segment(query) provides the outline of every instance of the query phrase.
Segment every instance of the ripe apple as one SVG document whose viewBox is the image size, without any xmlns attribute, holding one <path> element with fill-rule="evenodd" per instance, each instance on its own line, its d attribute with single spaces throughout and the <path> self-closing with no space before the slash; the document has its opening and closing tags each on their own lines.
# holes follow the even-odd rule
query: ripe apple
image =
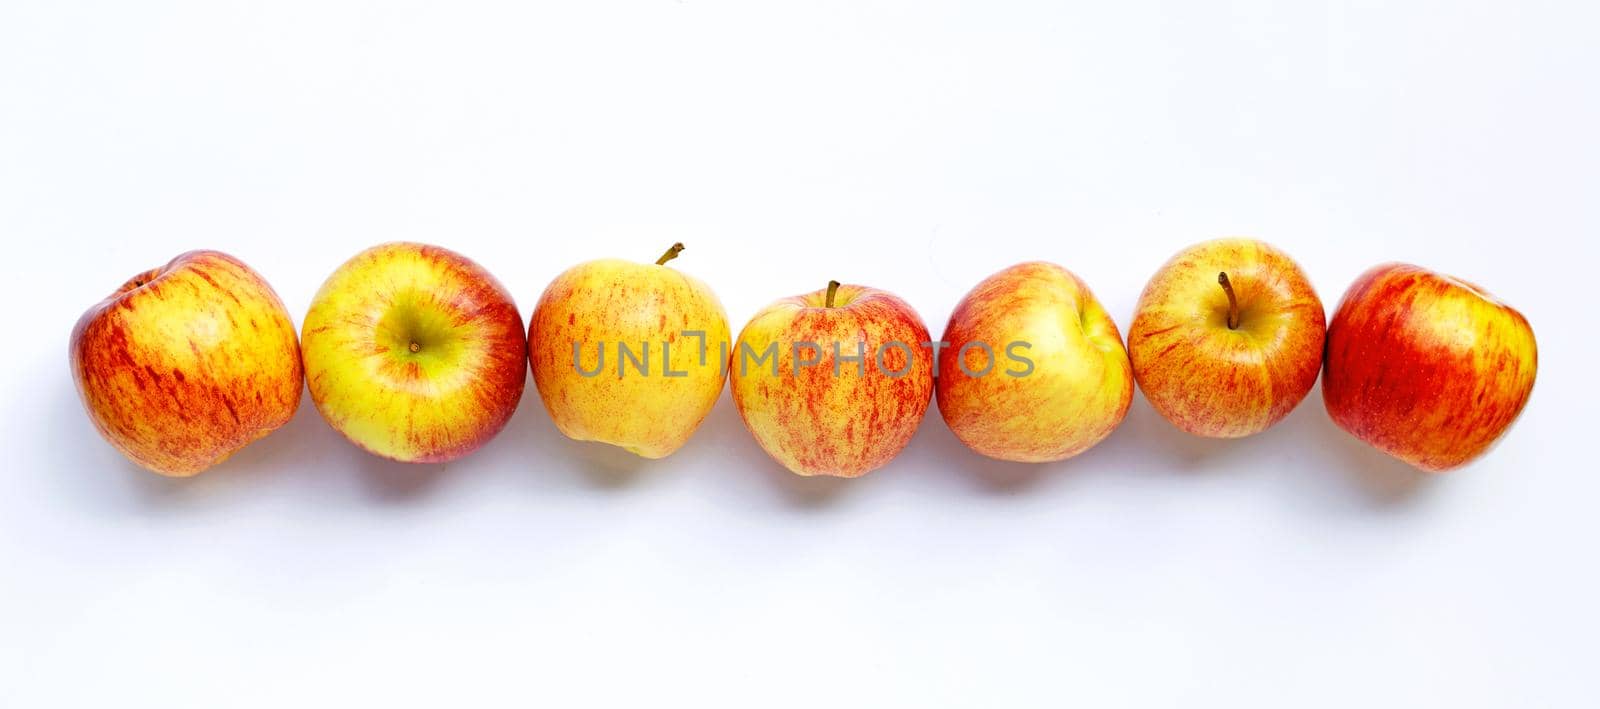
<svg viewBox="0 0 1600 709">
<path fill-rule="evenodd" d="M 1537 366 L 1537 349 L 1533 331 L 1523 315 L 1475 285 L 1412 265 L 1391 263 L 1374 267 L 1359 277 L 1345 294 L 1329 326 L 1323 386 L 1324 404 L 1335 423 L 1361 440 L 1420 469 L 1437 473 L 1459 467 L 1484 453 L 1510 427 L 1530 397 Z"/>
<path fill-rule="evenodd" d="M 792 472 L 805 476 L 822 475 L 853 478 L 884 466 L 908 444 L 924 415 L 933 391 L 933 366 L 926 325 L 908 303 L 885 291 L 831 281 L 827 289 L 775 301 L 757 313 L 742 331 L 730 363 L 732 397 L 746 425 L 765 451 Z"/>
<path fill-rule="evenodd" d="M 87 413 L 104 438 L 132 461 L 156 473 L 177 477 L 193 476 L 288 422 L 299 404 L 302 384 L 301 362 L 293 324 L 275 292 L 255 271 L 231 256 L 213 251 L 191 251 L 156 269 L 139 274 L 83 314 L 72 331 L 69 349 L 74 380 Z"/>
<path fill-rule="evenodd" d="M 558 429 L 570 439 L 613 444 L 645 458 L 662 458 L 684 445 L 720 397 L 726 377 L 729 334 L 724 307 L 706 283 L 665 265 L 684 249 L 677 243 L 653 264 L 607 259 L 585 262 L 562 273 L 544 290 L 528 325 L 529 365 L 542 400 Z"/>
<path fill-rule="evenodd" d="M 518 404 L 526 381 L 522 363 L 526 351 L 520 316 L 511 295 L 488 271 L 462 255 L 440 247 L 413 243 L 387 243 L 365 250 L 341 265 L 319 288 L 303 324 L 303 348 L 307 380 L 314 404 L 329 424 L 356 445 L 376 455 L 404 462 L 444 462 L 464 456 L 487 442 L 503 428 Z"/>
<path fill-rule="evenodd" d="M 1134 382 L 1129 360 L 1116 325 L 1082 280 L 1062 267 L 1046 262 L 1028 262 L 1009 267 L 980 282 L 957 304 L 942 338 L 946 352 L 939 358 L 936 394 L 941 414 L 958 439 L 978 453 L 1001 460 L 1035 462 L 1062 460 L 1080 453 L 1106 437 L 1122 421 L 1130 404 Z"/>
<path fill-rule="evenodd" d="M 1183 431 L 1202 436 L 1228 438 L 1257 434 L 1284 418 L 1306 396 L 1320 372 L 1326 326 L 1323 306 L 1304 273 L 1287 254 L 1261 241 L 1234 238 L 1204 242 L 1181 251 L 1158 270 L 1143 290 L 1127 340 L 1136 381 L 1155 410 Z"/>
</svg>

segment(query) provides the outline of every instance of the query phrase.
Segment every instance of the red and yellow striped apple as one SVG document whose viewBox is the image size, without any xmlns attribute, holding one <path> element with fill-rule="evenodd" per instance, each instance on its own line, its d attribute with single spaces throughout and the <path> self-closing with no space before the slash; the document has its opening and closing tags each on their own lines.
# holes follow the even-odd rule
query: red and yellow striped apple
<svg viewBox="0 0 1600 709">
<path fill-rule="evenodd" d="M 1183 431 L 1207 437 L 1241 437 L 1261 432 L 1284 418 L 1309 392 L 1321 368 L 1326 325 L 1324 308 L 1303 271 L 1287 254 L 1261 241 L 1237 238 L 1208 241 L 1180 251 L 1151 278 L 1140 298 L 1128 336 L 1128 348 L 1137 384 L 1156 411 Z"/>
<path fill-rule="evenodd" d="M 936 393 L 941 415 L 959 440 L 978 453 L 1002 460 L 1034 463 L 1061 460 L 1083 452 L 1108 436 L 1123 421 L 1131 401 L 1134 383 L 1130 362 L 1116 325 L 1082 280 L 1057 264 L 1030 261 L 1007 268 L 980 282 L 957 304 L 941 340 L 947 344 L 939 362 Z"/>
<path fill-rule="evenodd" d="M 479 448 L 503 428 L 519 402 L 526 381 L 523 366 L 526 349 L 520 316 L 511 295 L 488 271 L 462 255 L 440 247 L 413 243 L 387 243 L 365 250 L 340 266 L 319 288 L 303 324 L 303 349 L 307 381 L 314 404 L 331 426 L 356 445 L 376 455 L 403 462 L 442 462 L 459 458 Z"/>
<path fill-rule="evenodd" d="M 742 331 L 729 361 L 733 399 L 748 429 L 770 456 L 796 474 L 854 478 L 886 465 L 909 443 L 925 413 L 933 391 L 933 367 L 926 326 L 911 306 L 891 293 L 867 287 L 832 283 L 825 289 L 776 301 L 758 312 Z"/>
<path fill-rule="evenodd" d="M 684 445 L 720 397 L 726 378 L 725 364 L 730 334 L 723 306 L 707 284 L 664 264 L 682 252 L 683 244 L 676 244 L 652 265 L 610 258 L 587 262 L 564 271 L 545 289 L 533 313 L 528 330 L 528 362 L 542 401 L 558 429 L 571 439 L 612 444 L 645 458 L 663 458 Z"/>
<path fill-rule="evenodd" d="M 1506 432 L 1528 402 L 1538 368 L 1535 335 L 1524 316 L 1475 285 L 1412 265 L 1392 263 L 1374 267 L 1359 277 L 1345 294 L 1329 326 L 1322 395 L 1329 414 L 1339 427 L 1380 450 L 1430 473 L 1458 468 L 1482 454 Z"/>
<path fill-rule="evenodd" d="M 105 439 L 135 463 L 165 476 L 186 477 L 199 473 L 288 422 L 299 404 L 302 386 L 301 362 L 292 321 L 275 292 L 257 273 L 233 257 L 214 251 L 193 251 L 180 255 L 165 266 L 137 275 L 81 316 L 70 337 L 70 359 L 75 382 L 88 416 Z"/>
</svg>

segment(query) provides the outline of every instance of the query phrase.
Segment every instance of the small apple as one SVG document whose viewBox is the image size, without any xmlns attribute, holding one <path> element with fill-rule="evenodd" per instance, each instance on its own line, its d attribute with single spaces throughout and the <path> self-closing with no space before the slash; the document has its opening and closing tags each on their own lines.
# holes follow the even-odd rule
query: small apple
<svg viewBox="0 0 1600 709">
<path fill-rule="evenodd" d="M 342 264 L 320 287 L 304 320 L 302 341 L 307 380 L 314 404 L 331 426 L 356 445 L 376 455 L 403 462 L 443 462 L 462 457 L 486 443 L 503 428 L 517 406 L 526 382 L 522 363 L 526 351 L 520 316 L 511 295 L 488 271 L 462 255 L 437 246 L 395 242 L 369 248 Z"/>
<path fill-rule="evenodd" d="M 933 367 L 926 326 L 909 304 L 888 292 L 834 281 L 825 289 L 776 301 L 758 312 L 741 332 L 730 365 L 733 399 L 748 429 L 767 453 L 795 474 L 854 478 L 884 466 L 908 444 L 925 413 L 933 391 Z"/>
<path fill-rule="evenodd" d="M 529 365 L 542 400 L 558 429 L 570 439 L 613 444 L 645 458 L 662 458 L 684 445 L 720 397 L 726 378 L 729 331 L 723 306 L 706 283 L 665 265 L 684 249 L 677 243 L 652 265 L 609 258 L 582 263 L 563 272 L 544 290 L 528 325 Z"/>
<path fill-rule="evenodd" d="M 1329 326 L 1323 386 L 1324 403 L 1334 423 L 1361 440 L 1424 471 L 1440 472 L 1459 467 L 1484 453 L 1511 426 L 1530 397 L 1538 364 L 1534 333 L 1524 316 L 1475 285 L 1412 265 L 1391 263 L 1374 267 L 1359 277 L 1345 294 Z"/>
<path fill-rule="evenodd" d="M 1027 262 L 1007 268 L 978 283 L 956 306 L 942 338 L 945 350 L 939 362 L 936 395 L 941 415 L 959 440 L 978 453 L 1001 460 L 1035 462 L 1062 460 L 1088 449 L 1110 434 L 1125 416 L 1131 401 L 1134 381 L 1129 360 L 1116 325 L 1084 283 L 1068 270 L 1047 262 Z"/>
<path fill-rule="evenodd" d="M 294 327 L 280 299 L 260 275 L 232 256 L 213 251 L 190 251 L 159 268 L 137 275 L 81 316 L 72 332 L 69 349 L 74 380 L 89 418 L 105 439 L 132 461 L 156 473 L 177 477 L 194 476 L 291 420 L 303 389 L 301 365 Z"/>
<path fill-rule="evenodd" d="M 1302 270 L 1287 254 L 1261 241 L 1234 238 L 1203 242 L 1179 252 L 1152 277 L 1141 295 L 1128 336 L 1128 347 L 1136 381 L 1155 410 L 1180 429 L 1200 436 L 1228 438 L 1257 434 L 1283 419 L 1309 392 L 1321 368 L 1326 325 L 1323 306 Z"/>
</svg>

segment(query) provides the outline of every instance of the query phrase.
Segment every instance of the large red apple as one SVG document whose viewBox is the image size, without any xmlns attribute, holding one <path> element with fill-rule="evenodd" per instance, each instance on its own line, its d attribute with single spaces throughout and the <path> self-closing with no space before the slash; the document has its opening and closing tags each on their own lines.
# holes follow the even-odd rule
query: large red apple
<svg viewBox="0 0 1600 709">
<path fill-rule="evenodd" d="M 1263 241 L 1233 238 L 1208 241 L 1180 251 L 1154 275 L 1141 295 L 1128 336 L 1128 348 L 1138 386 L 1155 410 L 1182 430 L 1207 437 L 1239 437 L 1261 432 L 1285 417 L 1309 392 L 1321 368 L 1325 333 L 1325 310 L 1305 274 L 1288 255 Z"/>
<path fill-rule="evenodd" d="M 298 405 L 302 388 L 301 362 L 293 324 L 275 292 L 255 271 L 231 256 L 213 251 L 194 251 L 180 255 L 165 266 L 137 275 L 81 316 L 71 335 L 70 358 L 74 379 L 88 415 L 102 435 L 129 459 L 154 472 L 179 478 L 197 474 L 289 421 Z"/>
<path fill-rule="evenodd" d="M 741 332 L 729 362 L 733 399 L 748 429 L 773 458 L 796 474 L 857 477 L 887 464 L 909 443 L 925 413 L 933 391 L 933 367 L 926 326 L 908 303 L 886 291 L 834 282 L 826 289 L 777 301 L 757 313 Z"/>
<path fill-rule="evenodd" d="M 1328 412 L 1337 425 L 1380 450 L 1426 471 L 1439 472 L 1460 466 L 1483 454 L 1512 424 L 1528 401 L 1535 379 L 1538 358 L 1534 334 L 1525 317 L 1473 284 L 1407 264 L 1384 264 L 1367 271 L 1348 289 L 1328 328 L 1323 394 Z"/>
</svg>

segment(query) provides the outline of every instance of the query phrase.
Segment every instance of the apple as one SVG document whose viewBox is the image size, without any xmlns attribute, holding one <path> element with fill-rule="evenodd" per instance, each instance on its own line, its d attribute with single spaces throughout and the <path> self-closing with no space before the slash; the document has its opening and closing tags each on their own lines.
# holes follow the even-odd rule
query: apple
<svg viewBox="0 0 1600 709">
<path fill-rule="evenodd" d="M 1057 264 L 1030 262 L 1008 267 L 977 284 L 955 307 L 942 337 L 935 391 L 941 415 L 957 438 L 974 451 L 996 459 L 1023 462 L 1057 461 L 1083 452 L 1108 436 L 1124 418 L 1131 401 L 1134 382 L 1129 360 L 1116 325 L 1082 280 Z"/>
<path fill-rule="evenodd" d="M 302 340 L 307 381 L 314 405 L 331 426 L 356 445 L 376 455 L 402 462 L 443 462 L 459 458 L 481 447 L 502 429 L 517 406 L 526 382 L 522 363 L 526 350 L 520 315 L 510 294 L 487 270 L 462 255 L 437 246 L 397 242 L 371 247 L 345 262 L 321 285 L 304 320 Z"/>
<path fill-rule="evenodd" d="M 159 268 L 136 275 L 81 316 L 70 335 L 70 362 L 76 386 L 89 418 L 105 439 L 132 461 L 156 473 L 177 477 L 194 476 L 290 421 L 299 403 L 302 386 L 301 362 L 293 324 L 279 297 L 260 275 L 234 257 L 215 251 L 190 251 Z"/>
<path fill-rule="evenodd" d="M 1284 418 L 1308 394 L 1320 371 L 1326 327 L 1323 306 L 1303 271 L 1287 254 L 1261 241 L 1235 238 L 1203 242 L 1179 252 L 1156 272 L 1141 294 L 1128 335 L 1128 347 L 1136 382 L 1154 409 L 1178 428 L 1200 436 L 1230 438 L 1260 433 Z"/>
<path fill-rule="evenodd" d="M 933 391 L 933 366 L 927 328 L 911 306 L 891 293 L 858 285 L 842 285 L 834 281 L 826 289 L 778 300 L 759 311 L 742 330 L 729 364 L 733 399 L 747 428 L 770 456 L 794 473 L 854 478 L 886 465 L 908 444 L 927 410 Z"/>
<path fill-rule="evenodd" d="M 720 396 L 726 379 L 729 332 L 724 307 L 706 283 L 666 265 L 684 249 L 677 243 L 652 264 L 604 258 L 577 265 L 558 275 L 542 294 L 530 320 L 528 362 L 542 401 L 558 429 L 568 438 L 612 444 L 645 458 L 662 458 L 683 447 Z"/>
<path fill-rule="evenodd" d="M 1380 450 L 1427 472 L 1444 472 L 1479 457 L 1506 432 L 1527 403 L 1536 379 L 1537 349 L 1533 331 L 1523 315 L 1473 284 L 1408 264 L 1392 263 L 1377 266 L 1362 274 L 1346 292 L 1328 328 L 1323 390 L 1324 403 L 1333 421 L 1344 430 Z"/>
</svg>

